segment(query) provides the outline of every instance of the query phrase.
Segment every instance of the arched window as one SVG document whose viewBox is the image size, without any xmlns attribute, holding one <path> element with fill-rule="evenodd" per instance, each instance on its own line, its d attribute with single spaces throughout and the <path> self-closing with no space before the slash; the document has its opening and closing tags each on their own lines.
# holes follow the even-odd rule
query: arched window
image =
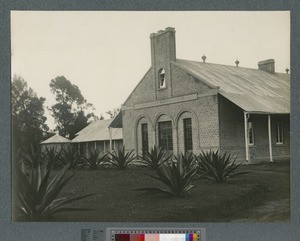
<svg viewBox="0 0 300 241">
<path fill-rule="evenodd" d="M 159 87 L 160 89 L 165 88 L 166 88 L 166 82 L 165 75 L 165 71 L 162 67 L 160 70 L 159 68 L 158 75 Z"/>
</svg>

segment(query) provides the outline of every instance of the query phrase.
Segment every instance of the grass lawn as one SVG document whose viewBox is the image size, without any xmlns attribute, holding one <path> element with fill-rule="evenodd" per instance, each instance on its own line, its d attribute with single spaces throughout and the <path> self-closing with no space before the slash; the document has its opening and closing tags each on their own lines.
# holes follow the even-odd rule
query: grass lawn
<svg viewBox="0 0 300 241">
<path fill-rule="evenodd" d="M 240 171 L 249 171 L 249 173 L 227 181 L 223 184 L 217 184 L 202 180 L 195 181 L 196 187 L 191 190 L 190 195 L 184 198 L 171 198 L 163 195 L 149 196 L 144 196 L 139 192 L 135 191 L 134 189 L 146 187 L 158 187 L 159 182 L 143 174 L 152 172 L 143 168 L 135 168 L 124 170 L 109 169 L 93 171 L 87 170 L 76 170 L 73 179 L 68 183 L 63 192 L 75 192 L 76 195 L 95 193 L 95 195 L 73 203 L 71 207 L 82 207 L 95 209 L 91 211 L 82 211 L 57 214 L 54 218 L 48 221 L 89 221 L 112 222 L 192 222 L 257 221 L 289 221 L 290 213 L 289 207 L 290 193 L 290 183 L 289 162 L 276 162 L 251 165 L 245 165 L 240 167 Z M 275 211 L 273 205 L 281 205 L 279 213 Z M 285 199 L 284 211 L 281 204 Z M 266 219 L 260 219 L 263 215 Z"/>
</svg>

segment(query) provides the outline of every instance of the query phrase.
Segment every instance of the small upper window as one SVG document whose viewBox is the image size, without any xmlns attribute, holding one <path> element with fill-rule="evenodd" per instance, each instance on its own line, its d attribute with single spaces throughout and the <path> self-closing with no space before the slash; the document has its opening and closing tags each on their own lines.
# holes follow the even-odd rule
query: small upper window
<svg viewBox="0 0 300 241">
<path fill-rule="evenodd" d="M 162 68 L 161 68 L 158 73 L 159 87 L 160 89 L 165 88 L 166 88 L 166 83 L 165 74 L 165 70 Z"/>
<path fill-rule="evenodd" d="M 279 144 L 283 144 L 283 130 L 282 123 L 278 122 L 280 123 L 276 123 L 276 143 Z"/>
</svg>

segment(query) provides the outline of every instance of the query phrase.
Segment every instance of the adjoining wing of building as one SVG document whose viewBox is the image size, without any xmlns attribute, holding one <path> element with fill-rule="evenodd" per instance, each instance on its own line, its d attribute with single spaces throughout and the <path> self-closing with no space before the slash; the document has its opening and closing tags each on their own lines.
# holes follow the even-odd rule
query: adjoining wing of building
<svg viewBox="0 0 300 241">
<path fill-rule="evenodd" d="M 176 155 L 180 153 L 189 152 L 198 153 L 202 150 L 218 149 L 238 154 L 239 159 L 251 161 L 267 159 L 272 161 L 276 158 L 289 158 L 290 152 L 290 75 L 275 72 L 275 63 L 273 59 L 258 62 L 258 69 L 254 69 L 239 67 L 236 60 L 236 66 L 230 66 L 207 63 L 205 55 L 200 61 L 181 60 L 176 58 L 175 29 L 169 27 L 164 30 L 159 31 L 150 35 L 151 47 L 151 64 L 150 68 L 122 106 L 123 141 L 126 149 L 133 149 L 140 154 L 154 146 L 158 145 Z"/>
<path fill-rule="evenodd" d="M 87 126 L 77 133 L 75 138 L 71 140 L 57 134 L 40 143 L 43 151 L 47 148 L 55 148 L 58 153 L 62 148 L 66 149 L 70 146 L 77 149 L 81 154 L 88 157 L 91 150 L 97 150 L 101 153 L 106 154 L 112 151 L 117 150 L 123 147 L 122 122 L 122 117 L 121 112 L 112 119 L 104 120 L 98 120 L 91 123 Z"/>
<path fill-rule="evenodd" d="M 77 135 L 72 141 L 73 145 L 78 148 L 81 154 L 86 155 L 84 156 L 89 156 L 89 152 L 96 149 L 101 152 L 105 154 L 110 151 L 116 150 L 122 148 L 123 144 L 122 128 L 119 128 L 122 122 L 120 120 L 120 115 L 113 119 L 103 120 L 98 120 L 93 122 L 83 129 L 76 134 Z"/>
<path fill-rule="evenodd" d="M 40 143 L 41 145 L 41 149 L 44 150 L 47 148 L 53 148 L 58 152 L 63 148 L 68 148 L 66 147 L 70 146 L 72 141 L 62 136 L 60 136 L 57 132 L 56 134 L 49 138 L 45 140 Z"/>
</svg>

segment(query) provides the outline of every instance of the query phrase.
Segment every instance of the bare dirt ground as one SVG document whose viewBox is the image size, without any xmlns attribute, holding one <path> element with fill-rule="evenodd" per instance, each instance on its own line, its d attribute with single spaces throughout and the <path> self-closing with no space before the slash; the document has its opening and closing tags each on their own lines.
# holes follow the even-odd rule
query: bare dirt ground
<svg viewBox="0 0 300 241">
<path fill-rule="evenodd" d="M 260 205 L 252 207 L 241 212 L 234 216 L 230 221 L 237 222 L 290 222 L 290 166 L 288 161 L 284 161 L 286 162 L 268 163 L 253 165 L 251 169 L 261 175 L 260 181 L 266 188 L 266 199 L 264 203 Z M 247 169 L 247 166 L 243 167 L 243 168 Z"/>
<path fill-rule="evenodd" d="M 282 200 L 270 201 L 266 202 L 265 204 L 257 207 L 250 208 L 250 209 L 243 212 L 243 213 L 246 217 L 241 219 L 233 220 L 231 221 L 238 222 L 289 222 L 290 220 L 290 200 L 288 199 L 280 199 Z"/>
</svg>

